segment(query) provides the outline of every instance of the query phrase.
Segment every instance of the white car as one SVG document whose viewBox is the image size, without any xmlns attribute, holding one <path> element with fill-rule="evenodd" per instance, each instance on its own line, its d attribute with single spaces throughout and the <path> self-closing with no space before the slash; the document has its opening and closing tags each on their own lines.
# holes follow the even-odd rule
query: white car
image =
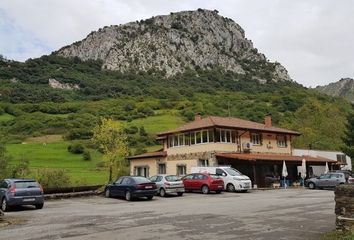
<svg viewBox="0 0 354 240">
<path fill-rule="evenodd" d="M 224 182 L 224 188 L 226 191 L 233 192 L 238 191 L 245 192 L 252 188 L 252 184 L 250 178 L 237 170 L 228 166 L 221 166 L 217 167 L 192 167 L 191 169 L 191 173 L 206 173 L 219 175 L 223 180 Z"/>
</svg>

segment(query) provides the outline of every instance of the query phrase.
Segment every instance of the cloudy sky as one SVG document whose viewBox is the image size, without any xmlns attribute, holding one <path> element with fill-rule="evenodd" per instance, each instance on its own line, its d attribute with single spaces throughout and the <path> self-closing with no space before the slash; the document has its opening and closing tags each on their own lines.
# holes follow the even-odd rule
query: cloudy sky
<svg viewBox="0 0 354 240">
<path fill-rule="evenodd" d="M 241 25 L 245 30 L 247 38 L 251 39 L 256 47 L 271 60 L 280 62 L 286 67 L 294 80 L 307 86 L 314 86 L 326 84 L 338 80 L 343 77 L 354 77 L 354 2 L 350 0 L 296 0 L 179 0 L 131 0 L 127 1 L 110 0 L 0 0 L 0 53 L 8 58 L 22 61 L 49 53 L 73 42 L 80 40 L 92 31 L 107 25 L 114 25 L 147 18 L 158 15 L 163 15 L 182 10 L 194 10 L 198 8 L 217 9 L 221 15 L 231 18 Z"/>
</svg>

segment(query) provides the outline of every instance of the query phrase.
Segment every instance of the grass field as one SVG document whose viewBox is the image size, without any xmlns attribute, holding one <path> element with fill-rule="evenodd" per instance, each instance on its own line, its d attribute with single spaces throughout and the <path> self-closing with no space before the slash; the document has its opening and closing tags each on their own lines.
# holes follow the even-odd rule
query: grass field
<svg viewBox="0 0 354 240">
<path fill-rule="evenodd" d="M 4 122 L 12 120 L 14 117 L 15 116 L 5 113 L 1 115 L 0 116 L 0 122 Z"/>
<path fill-rule="evenodd" d="M 106 172 L 96 168 L 96 164 L 101 161 L 100 159 L 101 155 L 97 151 L 91 150 L 92 160 L 90 161 L 84 161 L 81 154 L 73 154 L 68 152 L 67 149 L 69 142 L 61 141 L 63 142 L 49 143 L 45 145 L 40 143 L 20 144 L 7 144 L 7 153 L 13 158 L 12 164 L 16 164 L 23 158 L 30 160 L 30 168 L 35 171 L 46 168 L 49 169 L 64 169 L 71 178 L 73 185 L 91 185 L 104 184 L 107 180 L 107 176 Z"/>
<path fill-rule="evenodd" d="M 160 115 L 153 116 L 145 118 L 139 119 L 134 120 L 126 124 L 129 126 L 131 125 L 138 126 L 144 126 L 146 132 L 151 133 L 157 133 L 168 130 L 174 129 L 184 123 L 183 120 L 178 117 L 172 112 L 166 112 L 168 113 L 163 113 Z"/>
<path fill-rule="evenodd" d="M 96 167 L 97 163 L 101 162 L 101 154 L 94 150 L 91 150 L 92 161 L 84 161 L 81 154 L 73 154 L 68 152 L 67 148 L 70 142 L 64 141 L 60 135 L 49 135 L 37 137 L 29 138 L 25 140 L 25 144 L 7 144 L 7 152 L 13 159 L 11 163 L 13 165 L 17 164 L 22 158 L 29 159 L 31 172 L 43 169 L 64 169 L 70 177 L 72 181 L 72 185 L 91 185 L 104 184 L 107 182 L 108 176 L 107 172 L 101 169 Z M 158 115 L 137 120 L 127 123 L 128 126 L 143 126 L 148 133 L 152 134 L 167 130 L 176 128 L 184 122 L 171 112 L 165 112 Z M 162 146 L 151 146 L 146 149 L 149 151 L 154 151 L 159 150 Z M 4 115 L 0 115 L 4 119 L 5 119 Z M 7 118 L 11 118 L 10 114 Z"/>
</svg>

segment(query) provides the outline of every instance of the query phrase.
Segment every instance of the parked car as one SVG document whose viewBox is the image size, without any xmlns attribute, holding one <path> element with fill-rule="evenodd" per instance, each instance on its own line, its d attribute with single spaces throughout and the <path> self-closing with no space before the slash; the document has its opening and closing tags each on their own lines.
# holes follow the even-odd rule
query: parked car
<svg viewBox="0 0 354 240">
<path fill-rule="evenodd" d="M 182 178 L 184 186 L 186 191 L 200 191 L 204 194 L 208 194 L 210 191 L 214 191 L 217 193 L 221 193 L 221 192 L 224 188 L 224 182 L 220 176 L 212 174 L 204 173 L 194 173 L 185 176 Z"/>
<path fill-rule="evenodd" d="M 321 176 L 314 178 L 307 179 L 305 182 L 305 186 L 306 186 L 311 189 L 320 188 L 333 188 L 338 185 L 341 184 L 345 184 L 346 182 L 345 175 L 344 173 L 330 172 L 332 173 L 322 174 Z"/>
<path fill-rule="evenodd" d="M 107 198 L 112 197 L 124 197 L 128 202 L 135 198 L 145 197 L 150 200 L 151 200 L 155 194 L 156 196 L 157 190 L 156 184 L 152 182 L 148 179 L 144 177 L 136 176 L 126 176 L 118 178 L 118 180 L 110 184 L 105 187 L 105 195 Z"/>
<path fill-rule="evenodd" d="M 192 173 L 205 173 L 214 174 L 220 176 L 224 182 L 224 187 L 227 191 L 232 192 L 238 191 L 245 192 L 252 188 L 252 186 L 251 181 L 249 177 L 243 174 L 236 169 L 232 168 L 228 166 L 220 166 L 218 167 L 192 167 L 191 172 Z"/>
<path fill-rule="evenodd" d="M 352 171 L 346 170 L 337 170 L 333 171 L 330 172 L 340 173 L 342 173 L 346 176 L 345 177 L 347 183 L 349 179 L 352 175 Z"/>
<path fill-rule="evenodd" d="M 34 180 L 30 179 L 5 179 L 0 181 L 0 197 L 1 209 L 5 212 L 11 207 L 15 206 L 28 205 L 34 205 L 38 209 L 42 209 L 44 205 L 43 189 L 39 183 Z"/>
<path fill-rule="evenodd" d="M 157 185 L 157 192 L 161 197 L 165 197 L 166 195 L 173 194 L 177 194 L 178 196 L 182 196 L 185 191 L 185 190 L 183 182 L 178 176 L 174 175 L 172 175 L 161 174 L 148 178 Z"/>
</svg>

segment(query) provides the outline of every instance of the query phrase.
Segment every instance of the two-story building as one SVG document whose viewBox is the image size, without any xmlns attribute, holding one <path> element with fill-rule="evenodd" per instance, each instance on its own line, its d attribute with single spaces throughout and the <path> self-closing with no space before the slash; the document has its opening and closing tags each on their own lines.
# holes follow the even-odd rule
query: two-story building
<svg viewBox="0 0 354 240">
<path fill-rule="evenodd" d="M 301 165 L 303 158 L 308 164 L 315 165 L 322 165 L 334 163 L 335 161 L 322 157 L 306 156 L 296 156 L 292 154 L 292 149 L 291 145 L 294 137 L 301 135 L 298 132 L 276 127 L 272 125 L 272 119 L 270 115 L 265 117 L 264 123 L 259 123 L 231 117 L 221 117 L 211 116 L 203 118 L 199 115 L 196 115 L 195 120 L 180 127 L 174 130 L 159 133 L 157 139 L 161 141 L 163 147 L 160 151 L 147 153 L 135 156 L 129 157 L 130 163 L 130 171 L 131 175 L 138 175 L 147 177 L 157 174 L 169 174 L 184 175 L 190 172 L 191 168 L 197 166 L 207 166 L 230 165 L 249 176 L 254 184 L 260 186 L 265 186 L 265 178 L 270 175 L 276 177 L 281 175 L 282 165 L 283 161 L 286 162 L 290 180 L 296 180 L 298 176 L 297 166 Z"/>
</svg>

